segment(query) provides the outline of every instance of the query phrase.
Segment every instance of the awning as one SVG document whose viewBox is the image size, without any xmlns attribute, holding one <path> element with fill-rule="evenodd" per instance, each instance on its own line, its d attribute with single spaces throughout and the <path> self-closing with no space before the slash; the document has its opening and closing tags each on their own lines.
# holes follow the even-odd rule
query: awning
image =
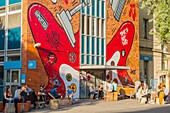
<svg viewBox="0 0 170 113">
<path fill-rule="evenodd" d="M 80 69 L 84 69 L 97 70 L 128 70 L 131 68 L 127 66 L 114 66 L 104 65 L 106 66 L 102 65 L 101 66 L 97 65 L 92 65 L 94 66 L 90 65 L 84 65 L 80 66 Z"/>
</svg>

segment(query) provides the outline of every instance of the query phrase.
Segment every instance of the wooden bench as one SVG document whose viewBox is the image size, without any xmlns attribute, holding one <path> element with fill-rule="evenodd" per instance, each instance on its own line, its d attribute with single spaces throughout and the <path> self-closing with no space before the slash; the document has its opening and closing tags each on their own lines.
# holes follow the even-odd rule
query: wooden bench
<svg viewBox="0 0 170 113">
<path fill-rule="evenodd" d="M 117 101 L 118 99 L 118 93 L 116 92 L 108 92 L 107 95 L 107 100 L 110 101 Z"/>
<path fill-rule="evenodd" d="M 3 107 L 3 102 L 1 100 L 0 105 L 0 110 L 1 112 L 4 108 Z"/>
<path fill-rule="evenodd" d="M 55 99 L 50 93 L 48 93 L 50 97 L 54 98 L 52 99 L 50 99 L 50 108 L 53 109 L 57 109 L 64 106 L 68 106 L 72 105 L 72 99 L 68 98 L 59 99 Z"/>
<path fill-rule="evenodd" d="M 6 103 L 5 108 L 5 113 L 15 113 L 15 110 L 14 103 Z"/>
<path fill-rule="evenodd" d="M 29 100 L 28 102 L 22 103 L 18 103 L 17 106 L 18 113 L 20 113 L 27 112 L 31 110 L 31 102 Z"/>
</svg>

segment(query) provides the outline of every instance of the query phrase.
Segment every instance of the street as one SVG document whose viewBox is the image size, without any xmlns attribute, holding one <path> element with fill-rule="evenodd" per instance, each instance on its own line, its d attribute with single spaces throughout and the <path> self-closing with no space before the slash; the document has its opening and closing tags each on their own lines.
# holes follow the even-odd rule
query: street
<svg viewBox="0 0 170 113">
<path fill-rule="evenodd" d="M 126 100 L 114 101 L 110 102 L 98 100 L 79 100 L 81 101 L 71 106 L 62 108 L 57 110 L 52 110 L 48 107 L 47 107 L 43 109 L 39 109 L 30 111 L 30 113 L 170 113 L 170 104 L 161 105 L 149 104 L 140 104 L 137 100 L 133 99 L 124 99 Z"/>
</svg>

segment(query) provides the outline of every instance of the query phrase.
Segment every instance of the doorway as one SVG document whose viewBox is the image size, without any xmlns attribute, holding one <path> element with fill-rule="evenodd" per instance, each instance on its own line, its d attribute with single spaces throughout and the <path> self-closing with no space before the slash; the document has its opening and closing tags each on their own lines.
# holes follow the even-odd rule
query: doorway
<svg viewBox="0 0 170 113">
<path fill-rule="evenodd" d="M 18 87 L 20 84 L 20 69 L 10 69 L 12 70 L 7 70 L 6 84 L 7 87 L 10 87 L 12 95 L 14 95 L 15 91 Z"/>
</svg>

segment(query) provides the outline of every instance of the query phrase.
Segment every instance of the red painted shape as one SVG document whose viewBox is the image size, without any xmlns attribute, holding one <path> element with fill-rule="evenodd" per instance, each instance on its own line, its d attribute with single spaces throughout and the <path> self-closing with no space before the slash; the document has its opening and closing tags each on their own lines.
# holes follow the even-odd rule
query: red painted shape
<svg viewBox="0 0 170 113">
<path fill-rule="evenodd" d="M 129 17 L 133 17 L 132 18 L 134 22 L 137 15 L 136 11 L 136 7 L 135 4 L 130 4 L 130 6 Z"/>
<path fill-rule="evenodd" d="M 66 89 L 64 83 L 59 74 L 59 68 L 61 65 L 62 64 L 67 64 L 74 68 L 74 69 L 79 70 L 79 32 L 75 34 L 76 44 L 75 42 L 75 46 L 73 49 L 72 47 L 63 28 L 59 25 L 49 10 L 44 6 L 40 4 L 33 4 L 29 7 L 28 16 L 28 20 L 30 27 L 35 43 L 41 43 L 41 46 L 37 48 L 42 62 L 46 72 L 48 76 L 48 84 L 46 88 L 47 91 L 49 92 L 53 87 L 53 82 L 56 78 L 60 81 L 60 85 L 57 91 L 64 97 L 65 95 Z M 70 52 L 73 52 L 77 55 L 76 60 L 74 63 L 70 62 L 69 57 Z M 44 78 L 39 78 L 42 79 Z"/>
<path fill-rule="evenodd" d="M 128 56 L 131 49 L 132 44 L 133 42 L 135 30 L 133 23 L 129 22 L 126 22 L 121 25 L 121 26 L 118 30 L 114 37 L 112 39 L 108 44 L 106 48 L 106 61 L 110 60 L 113 55 L 116 51 L 119 51 L 121 55 L 120 54 L 120 59 L 117 65 L 118 66 L 126 66 L 126 61 Z M 117 73 L 122 84 L 124 84 L 125 80 L 126 77 L 127 79 L 129 84 L 134 84 L 127 72 L 126 70 L 117 70 Z M 122 51 L 126 53 L 125 54 L 124 56 L 122 55 Z"/>
<path fill-rule="evenodd" d="M 65 0 L 65 3 L 68 4 L 68 0 Z"/>
</svg>

